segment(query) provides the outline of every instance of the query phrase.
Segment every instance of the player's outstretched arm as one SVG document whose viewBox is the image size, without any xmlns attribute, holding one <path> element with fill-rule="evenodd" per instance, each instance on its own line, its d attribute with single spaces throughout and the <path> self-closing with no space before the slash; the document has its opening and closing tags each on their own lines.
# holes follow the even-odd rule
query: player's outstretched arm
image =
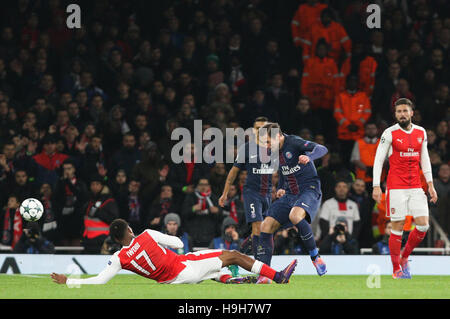
<svg viewBox="0 0 450 319">
<path fill-rule="evenodd" d="M 115 253 L 111 258 L 106 268 L 96 276 L 88 278 L 83 279 L 77 278 L 67 278 L 67 276 L 60 274 L 52 273 L 51 277 L 55 283 L 60 284 L 67 284 L 68 286 L 72 286 L 88 284 L 105 284 L 117 274 L 121 269 L 120 261 L 118 257 Z"/>
<path fill-rule="evenodd" d="M 225 183 L 223 192 L 220 198 L 219 199 L 219 206 L 224 207 L 230 187 L 234 182 L 240 170 L 237 166 L 233 166 L 230 170 L 229 172 Z"/>
</svg>

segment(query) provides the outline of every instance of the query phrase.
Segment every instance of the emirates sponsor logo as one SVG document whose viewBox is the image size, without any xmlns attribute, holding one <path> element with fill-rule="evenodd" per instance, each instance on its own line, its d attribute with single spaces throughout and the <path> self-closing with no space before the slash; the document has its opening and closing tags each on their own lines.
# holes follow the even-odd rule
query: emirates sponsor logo
<svg viewBox="0 0 450 319">
<path fill-rule="evenodd" d="M 400 152 L 400 157 L 415 157 L 419 156 L 419 152 L 418 151 L 414 151 L 414 149 L 409 147 L 407 152 Z"/>
<path fill-rule="evenodd" d="M 301 169 L 299 165 L 294 166 L 296 167 L 289 168 L 289 166 L 282 166 L 282 174 L 285 175 L 289 175 L 294 173 L 300 170 Z"/>
</svg>

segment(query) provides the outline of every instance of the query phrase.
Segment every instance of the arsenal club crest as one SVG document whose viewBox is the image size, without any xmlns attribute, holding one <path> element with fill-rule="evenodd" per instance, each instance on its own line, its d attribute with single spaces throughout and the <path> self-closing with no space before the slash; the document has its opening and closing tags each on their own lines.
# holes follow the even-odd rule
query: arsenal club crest
<svg viewBox="0 0 450 319">
<path fill-rule="evenodd" d="M 395 208 L 391 208 L 391 213 L 392 215 L 395 214 Z"/>
<path fill-rule="evenodd" d="M 420 138 L 417 138 L 419 144 L 422 143 L 423 139 L 424 138 L 418 137 Z"/>
</svg>

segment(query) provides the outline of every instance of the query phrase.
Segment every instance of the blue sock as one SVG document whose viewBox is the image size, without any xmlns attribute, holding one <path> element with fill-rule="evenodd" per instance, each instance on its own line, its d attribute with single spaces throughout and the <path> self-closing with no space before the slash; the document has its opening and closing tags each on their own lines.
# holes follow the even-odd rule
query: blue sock
<svg viewBox="0 0 450 319">
<path fill-rule="evenodd" d="M 257 252 L 257 260 L 258 260 L 270 266 L 272 256 L 274 247 L 273 240 L 273 234 L 261 232 L 259 238 L 259 246 Z"/>
<path fill-rule="evenodd" d="M 253 235 L 252 237 L 252 241 L 251 243 L 252 247 L 252 251 L 255 259 L 257 259 L 257 254 L 260 238 L 260 236 L 258 235 Z"/>
<path fill-rule="evenodd" d="M 307 250 L 308 250 L 312 260 L 314 260 L 318 255 L 318 250 L 314 238 L 310 224 L 304 219 L 302 219 L 296 226 L 298 230 L 300 237 L 302 240 Z"/>
</svg>

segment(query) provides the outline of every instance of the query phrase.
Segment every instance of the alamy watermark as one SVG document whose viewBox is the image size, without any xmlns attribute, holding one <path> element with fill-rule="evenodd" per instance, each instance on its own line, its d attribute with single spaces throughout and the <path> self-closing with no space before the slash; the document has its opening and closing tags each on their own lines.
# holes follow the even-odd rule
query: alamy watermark
<svg viewBox="0 0 450 319">
<path fill-rule="evenodd" d="M 81 28 L 81 9 L 79 5 L 77 4 L 69 4 L 66 8 L 66 13 L 70 13 L 67 18 L 66 21 L 66 26 L 70 29 L 79 28 L 77 29 Z"/>
<path fill-rule="evenodd" d="M 368 28 L 372 29 L 377 28 L 377 29 L 381 28 L 381 9 L 379 5 L 375 4 L 369 4 L 366 9 L 366 12 L 371 14 L 369 14 L 366 19 L 366 24 Z"/>
<path fill-rule="evenodd" d="M 367 267 L 366 271 L 370 274 L 369 275 L 366 281 L 366 284 L 368 288 L 381 288 L 381 270 L 379 265 L 375 264 L 371 264 Z"/>
</svg>

